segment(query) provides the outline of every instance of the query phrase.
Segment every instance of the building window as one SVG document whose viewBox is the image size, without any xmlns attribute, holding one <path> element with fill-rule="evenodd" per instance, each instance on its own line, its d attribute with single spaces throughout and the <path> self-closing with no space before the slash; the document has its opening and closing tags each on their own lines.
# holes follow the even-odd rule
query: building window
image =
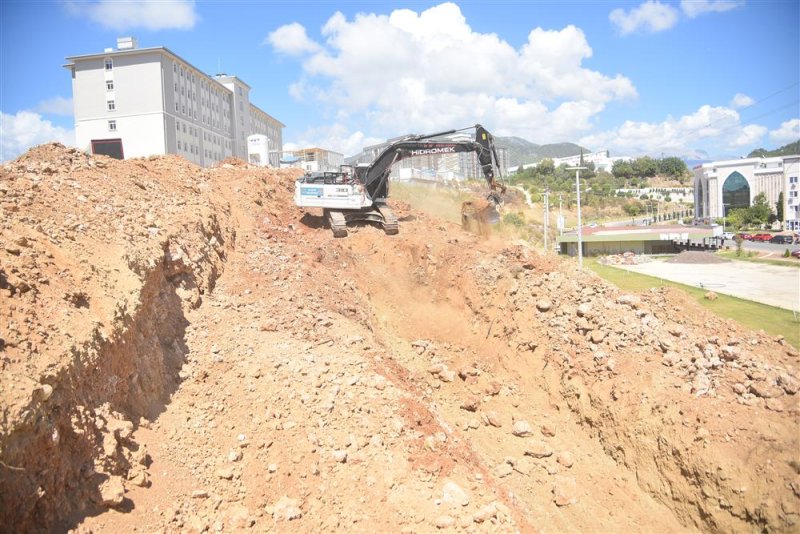
<svg viewBox="0 0 800 534">
<path fill-rule="evenodd" d="M 790 184 L 794 184 L 798 182 L 798 178 L 797 176 L 793 176 L 789 178 L 789 182 Z"/>
<path fill-rule="evenodd" d="M 114 120 L 109 120 L 108 123 L 108 130 L 113 132 L 117 130 L 116 123 L 116 121 Z"/>
<path fill-rule="evenodd" d="M 106 82 L 107 90 L 110 91 L 114 90 L 114 84 L 113 80 L 109 80 L 107 81 Z"/>
<path fill-rule="evenodd" d="M 183 133 L 186 133 L 186 125 L 184 122 L 182 126 L 183 128 Z"/>
<path fill-rule="evenodd" d="M 107 107 L 108 111 L 115 111 L 115 101 L 113 100 L 108 100 L 107 103 Z"/>
<path fill-rule="evenodd" d="M 176 127 L 178 132 L 180 132 L 181 126 L 179 121 L 176 121 Z"/>
<path fill-rule="evenodd" d="M 105 59 L 104 63 L 106 72 L 107 71 L 109 71 L 113 69 L 113 63 L 112 59 L 108 58 L 109 59 Z"/>
<path fill-rule="evenodd" d="M 186 109 L 185 105 L 182 105 L 182 113 L 185 114 L 186 114 Z"/>
<path fill-rule="evenodd" d="M 175 111 L 178 112 L 179 110 L 179 105 L 176 101 L 175 106 Z"/>
</svg>

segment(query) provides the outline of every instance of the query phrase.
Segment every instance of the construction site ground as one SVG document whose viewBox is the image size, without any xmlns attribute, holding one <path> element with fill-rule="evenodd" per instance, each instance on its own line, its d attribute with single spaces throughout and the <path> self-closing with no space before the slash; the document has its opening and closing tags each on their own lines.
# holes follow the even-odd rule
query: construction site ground
<svg viewBox="0 0 800 534">
<path fill-rule="evenodd" d="M 448 531 L 592 532 L 797 531 L 800 518 L 799 352 L 781 338 L 747 330 L 708 312 L 670 288 L 628 295 L 564 259 L 541 256 L 526 243 L 469 234 L 456 225 L 393 202 L 401 233 L 390 237 L 374 226 L 354 227 L 346 239 L 333 239 L 319 213 L 306 213 L 292 205 L 294 172 L 254 168 L 234 160 L 206 170 L 173 156 L 119 161 L 45 144 L 0 168 L 0 368 L 0 531 L 182 532 L 297 531 L 301 532 Z"/>
<path fill-rule="evenodd" d="M 674 263 L 662 261 L 655 261 L 633 265 L 616 265 L 615 267 L 688 285 L 702 288 L 790 310 L 800 311 L 800 271 L 793 265 L 785 266 L 730 260 L 717 263 Z"/>
</svg>

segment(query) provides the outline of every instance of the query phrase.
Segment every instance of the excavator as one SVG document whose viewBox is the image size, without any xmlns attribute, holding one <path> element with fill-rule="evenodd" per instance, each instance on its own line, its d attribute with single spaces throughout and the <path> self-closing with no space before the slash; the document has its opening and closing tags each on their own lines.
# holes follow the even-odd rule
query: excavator
<svg viewBox="0 0 800 534">
<path fill-rule="evenodd" d="M 481 216 L 494 223 L 499 217 L 496 207 L 503 204 L 501 196 L 506 190 L 505 184 L 497 181 L 496 177 L 502 178 L 499 171 L 498 160 L 492 135 L 480 124 L 475 124 L 475 141 L 468 139 L 447 139 L 442 137 L 473 128 L 473 127 L 424 135 L 409 135 L 392 142 L 369 164 L 340 166 L 340 172 L 322 172 L 308 173 L 296 181 L 294 201 L 297 206 L 304 208 L 323 208 L 324 216 L 335 237 L 346 237 L 348 223 L 369 221 L 380 224 L 387 235 L 397 234 L 399 230 L 398 219 L 387 204 L 389 193 L 389 177 L 393 163 L 413 156 L 453 154 L 467 152 L 475 152 L 484 177 L 489 187 L 487 211 Z M 466 216 L 462 207 L 462 218 Z M 469 217 L 476 216 L 472 212 Z"/>
</svg>

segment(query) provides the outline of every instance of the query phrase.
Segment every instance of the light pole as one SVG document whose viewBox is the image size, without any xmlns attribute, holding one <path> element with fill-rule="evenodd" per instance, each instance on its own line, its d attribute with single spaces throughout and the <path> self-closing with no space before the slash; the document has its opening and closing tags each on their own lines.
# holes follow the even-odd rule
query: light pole
<svg viewBox="0 0 800 534">
<path fill-rule="evenodd" d="M 575 170 L 576 172 L 577 221 L 577 227 L 578 229 L 577 234 L 579 269 L 582 269 L 582 262 L 583 258 L 582 247 L 582 229 L 580 195 L 580 170 L 584 170 L 588 167 L 580 166 L 575 167 L 567 167 L 567 170 Z"/>
<path fill-rule="evenodd" d="M 549 221 L 549 197 L 550 193 L 549 188 L 546 188 L 544 194 L 544 218 L 543 222 L 544 228 L 544 251 L 546 255 L 548 251 L 548 243 Z"/>
</svg>

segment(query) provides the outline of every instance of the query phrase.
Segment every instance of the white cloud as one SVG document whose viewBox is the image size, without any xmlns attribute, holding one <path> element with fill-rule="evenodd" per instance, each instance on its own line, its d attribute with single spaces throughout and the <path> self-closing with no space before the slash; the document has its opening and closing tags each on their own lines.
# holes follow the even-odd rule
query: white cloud
<svg viewBox="0 0 800 534">
<path fill-rule="evenodd" d="M 638 32 L 654 33 L 670 29 L 678 22 L 679 14 L 678 10 L 667 4 L 663 4 L 657 0 L 649 0 L 627 12 L 621 8 L 613 10 L 609 15 L 610 21 L 616 25 L 622 36 Z"/>
<path fill-rule="evenodd" d="M 681 0 L 681 8 L 685 15 L 691 18 L 710 12 L 724 12 L 744 6 L 745 0 Z"/>
<path fill-rule="evenodd" d="M 277 51 L 291 55 L 301 55 L 307 53 L 313 53 L 318 51 L 322 48 L 319 44 L 309 38 L 304 27 L 297 22 L 282 26 L 268 35 L 264 40 L 264 44 L 271 44 Z"/>
<path fill-rule="evenodd" d="M 699 145 L 714 153 L 740 153 L 742 148 L 755 146 L 768 131 L 765 127 L 757 125 L 742 125 L 739 113 L 732 108 L 704 105 L 695 112 L 676 119 L 669 117 L 661 123 L 626 121 L 617 129 L 586 136 L 579 140 L 580 144 L 597 149 L 608 148 L 618 155 L 628 155 L 633 156 L 666 154 L 680 156 L 691 156 Z"/>
<path fill-rule="evenodd" d="M 369 137 L 360 131 L 350 133 L 347 127 L 340 123 L 335 123 L 329 126 L 325 126 L 308 129 L 291 142 L 284 143 L 283 150 L 290 151 L 305 148 L 319 147 L 341 153 L 346 156 L 356 155 L 364 147 L 382 142 L 384 139 Z"/>
<path fill-rule="evenodd" d="M 58 96 L 40 102 L 34 109 L 34 111 L 45 114 L 68 116 L 73 116 L 73 100 L 70 98 L 66 98 Z"/>
<path fill-rule="evenodd" d="M 66 4 L 68 10 L 78 16 L 87 17 L 105 28 L 120 31 L 138 28 L 148 30 L 179 29 L 183 30 L 193 28 L 199 19 L 195 6 L 194 0 L 102 0 L 87 2 L 68 0 Z"/>
<path fill-rule="evenodd" d="M 800 140 L 800 119 L 795 118 L 783 122 L 779 128 L 770 132 L 769 135 L 770 140 L 774 142 L 784 144 Z"/>
<path fill-rule="evenodd" d="M 756 101 L 747 95 L 740 93 L 735 94 L 730 103 L 730 106 L 735 109 L 739 109 L 751 106 Z"/>
<path fill-rule="evenodd" d="M 303 76 L 289 87 L 294 98 L 322 103 L 327 116 L 337 117 L 338 125 L 331 129 L 351 142 L 359 135 L 386 138 L 413 132 L 424 133 L 471 125 L 480 122 L 496 134 L 512 133 L 533 140 L 567 139 L 590 130 L 593 119 L 609 102 L 636 98 L 636 89 L 629 79 L 619 74 L 610 75 L 586 68 L 582 63 L 593 54 L 582 30 L 571 25 L 559 30 L 533 28 L 523 46 L 516 48 L 493 33 L 482 33 L 472 30 L 457 4 L 444 3 L 420 12 L 407 9 L 396 10 L 387 15 L 360 13 L 352 20 L 337 12 L 321 28 L 323 39 L 319 44 L 307 39 L 305 28 L 296 23 L 278 28 L 266 38 L 278 52 L 303 53 Z M 360 124 L 360 131 L 350 135 L 340 127 L 346 116 L 348 124 Z M 292 36 L 285 41 L 278 42 L 278 35 Z"/>
<path fill-rule="evenodd" d="M 74 131 L 53 125 L 50 121 L 43 119 L 39 114 L 29 111 L 20 111 L 13 115 L 0 112 L 0 161 L 5 161 L 16 157 L 33 146 L 49 142 L 57 141 L 67 145 L 75 145 Z"/>
</svg>

